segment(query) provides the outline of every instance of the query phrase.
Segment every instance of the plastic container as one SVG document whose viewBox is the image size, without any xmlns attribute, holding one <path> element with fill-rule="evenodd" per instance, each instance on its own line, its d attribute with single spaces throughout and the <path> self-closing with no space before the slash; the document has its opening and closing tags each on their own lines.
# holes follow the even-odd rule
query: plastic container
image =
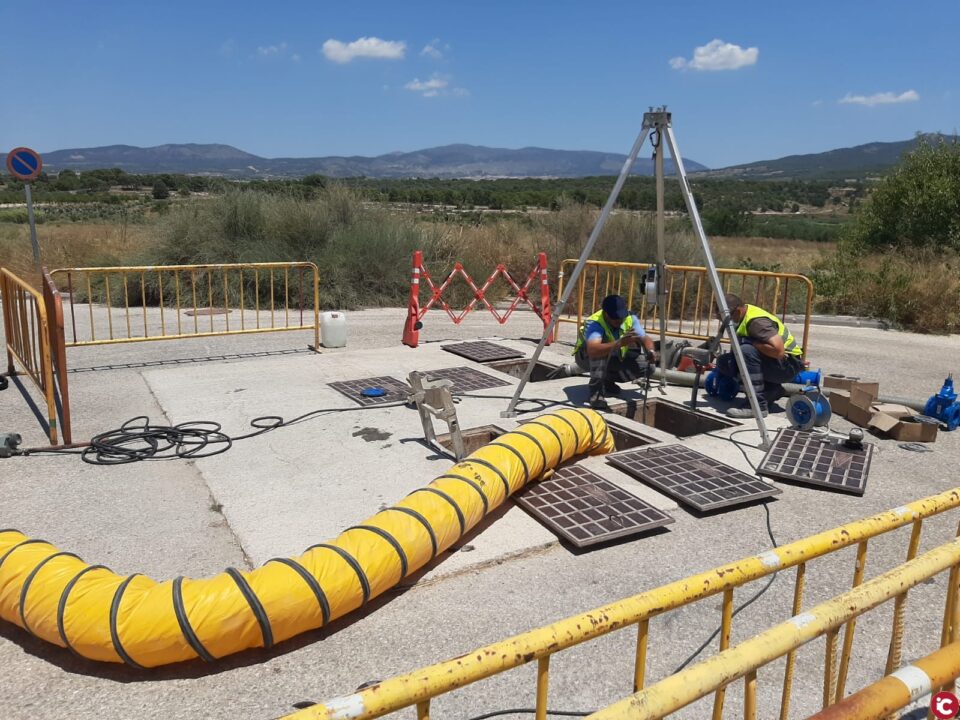
<svg viewBox="0 0 960 720">
<path fill-rule="evenodd" d="M 344 313 L 339 311 L 329 311 L 321 313 L 320 317 L 322 345 L 328 348 L 337 348 L 346 346 L 347 332 L 346 317 Z"/>
</svg>

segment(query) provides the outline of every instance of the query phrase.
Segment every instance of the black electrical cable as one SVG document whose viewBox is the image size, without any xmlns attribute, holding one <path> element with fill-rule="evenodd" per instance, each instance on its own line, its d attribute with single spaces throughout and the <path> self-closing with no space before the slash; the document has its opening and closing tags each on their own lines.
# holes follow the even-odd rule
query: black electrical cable
<svg viewBox="0 0 960 720">
<path fill-rule="evenodd" d="M 754 428 L 747 428 L 732 433 L 726 437 L 705 433 L 706 435 L 720 439 L 725 439 L 737 446 L 749 466 L 756 472 L 757 468 L 747 454 L 744 448 L 758 449 L 751 445 L 734 440 L 733 436 L 739 434 L 758 431 Z M 716 629 L 699 647 L 678 666 L 674 670 L 672 674 L 678 673 L 688 665 L 702 652 L 706 649 L 722 630 L 722 626 Z M 774 572 L 769 578 L 765 585 L 749 599 L 733 610 L 731 617 L 735 617 L 757 600 L 771 587 L 779 573 Z M 779 546 L 772 530 L 771 517 L 768 503 L 764 502 L 762 506 L 765 513 L 765 521 L 768 534 L 774 548 Z"/>
<path fill-rule="evenodd" d="M 469 720 L 486 720 L 493 717 L 514 714 L 534 714 L 538 711 L 534 708 L 515 708 L 504 710 L 496 711 L 469 718 Z M 546 715 L 573 717 L 586 717 L 596 712 L 596 710 L 586 711 L 574 711 L 556 710 L 546 709 Z"/>
<path fill-rule="evenodd" d="M 146 460 L 196 459 L 214 456 L 227 451 L 237 441 L 252 438 L 277 429 L 290 426 L 328 414 L 402 406 L 404 401 L 364 406 L 317 409 L 288 420 L 276 415 L 261 416 L 249 421 L 253 431 L 242 435 L 230 436 L 223 432 L 221 424 L 213 421 L 192 421 L 174 425 L 154 425 L 146 415 L 132 418 L 118 428 L 95 435 L 87 447 L 72 449 L 25 449 L 18 454 L 25 456 L 47 454 L 78 454 L 85 463 L 96 465 L 117 465 Z"/>
</svg>

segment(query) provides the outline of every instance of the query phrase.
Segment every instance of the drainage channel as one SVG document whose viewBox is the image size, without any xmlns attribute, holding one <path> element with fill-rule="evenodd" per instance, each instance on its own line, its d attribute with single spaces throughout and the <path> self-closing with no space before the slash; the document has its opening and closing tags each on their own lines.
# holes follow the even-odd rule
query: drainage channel
<svg viewBox="0 0 960 720">
<path fill-rule="evenodd" d="M 527 367 L 529 360 L 523 358 L 488 362 L 482 363 L 486 366 L 519 379 L 523 377 Z M 557 366 L 546 363 L 538 360 L 534 365 L 529 382 L 535 383 L 552 379 L 549 374 L 557 370 Z"/>
</svg>

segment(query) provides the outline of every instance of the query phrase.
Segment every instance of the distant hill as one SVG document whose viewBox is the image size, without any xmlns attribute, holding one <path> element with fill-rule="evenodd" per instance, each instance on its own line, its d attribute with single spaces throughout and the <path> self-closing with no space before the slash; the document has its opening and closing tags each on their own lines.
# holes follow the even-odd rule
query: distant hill
<svg viewBox="0 0 960 720">
<path fill-rule="evenodd" d="M 300 177 L 316 173 L 332 177 L 408 178 L 412 177 L 467 178 L 579 177 L 618 174 L 627 156 L 604 152 L 556 150 L 532 147 L 509 149 L 459 144 L 425 149 L 407 153 L 398 152 L 372 157 L 263 158 L 227 145 L 213 144 L 170 144 L 147 148 L 124 145 L 89 148 L 76 148 L 43 153 L 44 168 L 54 172 L 64 169 L 79 171 L 106 168 L 120 168 L 131 173 L 178 173 L 222 175 L 238 178 L 271 178 Z M 653 163 L 649 157 L 638 158 L 633 174 L 653 175 Z M 685 165 L 689 171 L 706 170 L 706 166 L 686 158 Z M 668 172 L 673 172 L 672 162 L 666 162 Z"/>
<path fill-rule="evenodd" d="M 761 161 L 696 173 L 698 177 L 736 177 L 746 179 L 826 179 L 861 178 L 882 173 L 898 162 L 904 153 L 913 149 L 919 140 L 915 138 L 907 141 L 895 142 L 875 142 L 848 148 L 841 148 L 821 153 L 789 156 L 773 160 Z M 928 140 L 951 139 L 937 133 L 923 136 Z"/>
</svg>

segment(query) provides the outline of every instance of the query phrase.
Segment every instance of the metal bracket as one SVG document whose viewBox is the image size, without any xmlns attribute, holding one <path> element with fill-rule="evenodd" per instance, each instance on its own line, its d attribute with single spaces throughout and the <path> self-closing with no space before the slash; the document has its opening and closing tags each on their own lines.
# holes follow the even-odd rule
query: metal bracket
<svg viewBox="0 0 960 720">
<path fill-rule="evenodd" d="M 458 462 L 466 456 L 465 448 L 451 392 L 452 382 L 446 379 L 432 381 L 424 380 L 420 372 L 414 370 L 408 374 L 408 382 L 413 391 L 407 400 L 414 402 L 420 416 L 426 443 L 432 448 L 447 455 L 447 450 L 438 443 L 433 425 L 433 417 L 445 421 L 454 445 L 454 456 Z"/>
</svg>

